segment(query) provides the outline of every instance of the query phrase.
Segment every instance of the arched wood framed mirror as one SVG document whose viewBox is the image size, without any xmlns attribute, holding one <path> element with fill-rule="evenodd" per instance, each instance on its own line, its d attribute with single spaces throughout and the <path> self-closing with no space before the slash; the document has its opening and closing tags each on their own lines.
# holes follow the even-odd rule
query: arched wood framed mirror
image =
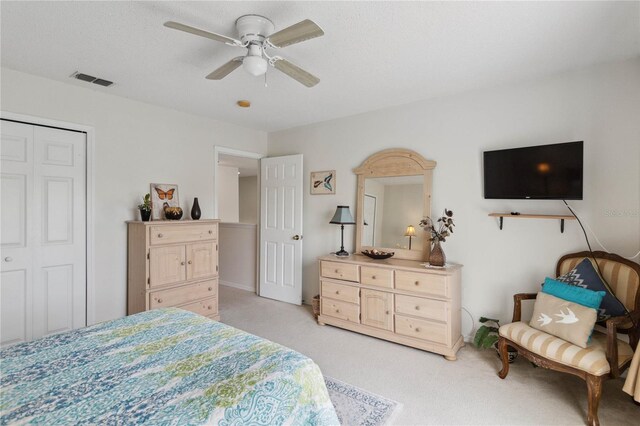
<svg viewBox="0 0 640 426">
<path fill-rule="evenodd" d="M 406 149 L 387 149 L 372 155 L 353 171 L 357 176 L 356 243 L 357 253 L 369 249 L 395 252 L 394 258 L 413 260 L 426 260 L 429 254 L 430 246 L 427 234 L 419 226 L 420 219 L 431 215 L 431 202 L 433 170 L 437 162 L 426 159 L 416 152 Z M 412 235 L 410 226 L 414 228 L 416 236 Z"/>
</svg>

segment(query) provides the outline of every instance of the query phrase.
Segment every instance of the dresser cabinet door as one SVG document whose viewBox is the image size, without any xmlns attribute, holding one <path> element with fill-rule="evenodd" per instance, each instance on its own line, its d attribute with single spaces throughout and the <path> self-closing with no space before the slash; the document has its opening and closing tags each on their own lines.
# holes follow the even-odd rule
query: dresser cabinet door
<svg viewBox="0 0 640 426">
<path fill-rule="evenodd" d="M 392 313 L 393 305 L 393 294 L 389 293 L 366 289 L 361 289 L 361 323 L 369 326 L 391 331 L 393 330 L 393 317 Z"/>
<path fill-rule="evenodd" d="M 150 278 L 149 283 L 151 287 L 180 282 L 186 280 L 186 269 L 185 246 L 174 246 L 151 248 L 149 254 L 149 276 Z"/>
<path fill-rule="evenodd" d="M 188 280 L 212 277 L 216 275 L 217 269 L 216 242 L 207 242 L 205 243 L 199 243 L 189 244 L 186 246 L 187 258 L 187 278 Z"/>
</svg>

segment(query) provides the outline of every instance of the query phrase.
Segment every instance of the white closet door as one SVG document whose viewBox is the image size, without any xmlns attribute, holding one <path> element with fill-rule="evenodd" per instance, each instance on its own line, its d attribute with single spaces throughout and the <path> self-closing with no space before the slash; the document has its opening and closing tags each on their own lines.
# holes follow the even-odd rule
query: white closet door
<svg viewBox="0 0 640 426">
<path fill-rule="evenodd" d="M 81 327 L 86 325 L 86 138 L 83 133 L 2 121 L 2 281 L 0 295 L 2 299 L 2 345 L 11 344 Z M 24 160 L 16 167 L 13 152 L 18 150 L 16 140 L 24 140 Z M 5 238 L 4 230 L 9 229 L 9 238 Z M 24 235 L 23 243 L 19 240 L 18 235 Z M 6 312 L 4 306 L 11 306 Z M 25 183 L 16 183 L 16 179 Z"/>
</svg>

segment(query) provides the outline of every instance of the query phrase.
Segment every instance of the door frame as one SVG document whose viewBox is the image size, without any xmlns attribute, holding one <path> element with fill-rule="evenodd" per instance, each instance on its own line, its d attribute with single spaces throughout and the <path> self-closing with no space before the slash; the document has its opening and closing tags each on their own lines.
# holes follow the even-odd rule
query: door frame
<svg viewBox="0 0 640 426">
<path fill-rule="evenodd" d="M 95 128 L 91 126 L 23 114 L 4 111 L 0 111 L 0 119 L 19 122 L 27 124 L 58 128 L 64 130 L 80 131 L 86 133 L 86 246 L 86 327 L 95 324 L 95 203 Z"/>
<path fill-rule="evenodd" d="M 239 150 L 218 145 L 214 145 L 213 172 L 213 217 L 218 219 L 218 192 L 218 167 L 219 155 L 222 154 L 254 159 L 258 160 L 257 187 L 257 204 L 258 208 L 256 224 L 257 232 L 256 239 L 256 275 L 255 280 L 256 284 L 255 289 L 255 293 L 259 295 L 260 291 L 259 273 L 260 273 L 259 263 L 260 259 L 260 209 L 261 205 L 260 180 L 260 160 L 268 155 L 249 151 Z"/>
</svg>

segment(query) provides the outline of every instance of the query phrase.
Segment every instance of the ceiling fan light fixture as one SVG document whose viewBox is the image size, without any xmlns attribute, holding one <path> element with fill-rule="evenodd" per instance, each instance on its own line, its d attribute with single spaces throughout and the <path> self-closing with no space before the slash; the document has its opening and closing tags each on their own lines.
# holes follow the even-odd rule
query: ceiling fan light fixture
<svg viewBox="0 0 640 426">
<path fill-rule="evenodd" d="M 267 61 L 263 58 L 259 56 L 246 56 L 243 60 L 243 69 L 250 74 L 254 76 L 259 76 L 265 74 L 267 70 L 268 66 Z"/>
</svg>

